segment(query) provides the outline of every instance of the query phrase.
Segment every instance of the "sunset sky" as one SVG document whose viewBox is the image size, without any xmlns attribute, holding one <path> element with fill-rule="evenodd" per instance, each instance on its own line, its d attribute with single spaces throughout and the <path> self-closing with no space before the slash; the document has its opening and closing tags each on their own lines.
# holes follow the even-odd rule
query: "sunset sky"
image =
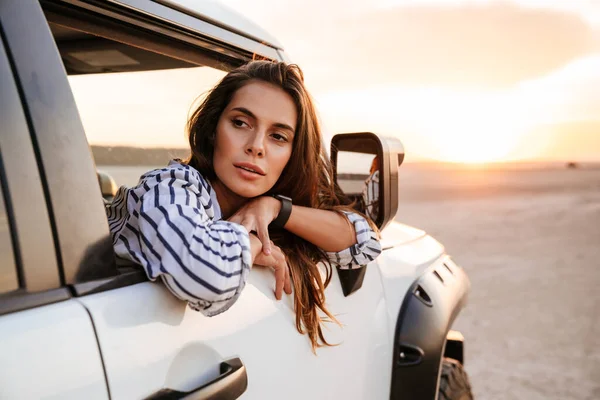
<svg viewBox="0 0 600 400">
<path fill-rule="evenodd" d="M 338 132 L 371 131 L 399 137 L 405 144 L 408 162 L 423 159 L 465 162 L 528 160 L 557 160 L 600 161 L 600 2 L 589 0 L 523 0 L 519 1 L 401 0 L 350 1 L 338 0 L 260 0 L 249 2 L 241 0 L 221 0 L 225 4 L 261 25 L 281 42 L 289 56 L 304 69 L 308 88 L 315 98 L 328 136 Z M 91 143 L 185 146 L 183 125 L 192 100 L 216 82 L 221 74 L 201 69 L 147 73 L 111 77 L 111 81 L 120 91 L 114 120 L 107 122 L 102 111 L 115 106 L 115 96 L 101 95 L 94 89 L 107 84 L 93 77 L 73 77 L 71 81 Z M 147 90 L 150 94 L 140 101 L 139 90 Z M 130 134 L 122 134 L 124 124 Z"/>
</svg>

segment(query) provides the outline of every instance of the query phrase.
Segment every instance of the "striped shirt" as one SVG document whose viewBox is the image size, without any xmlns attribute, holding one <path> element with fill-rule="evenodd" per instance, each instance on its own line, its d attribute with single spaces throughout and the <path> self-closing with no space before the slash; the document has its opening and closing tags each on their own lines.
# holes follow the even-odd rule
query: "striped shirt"
<svg viewBox="0 0 600 400">
<path fill-rule="evenodd" d="M 220 207 L 213 189 L 207 180 L 194 168 L 172 160 L 166 168 L 152 170 L 142 176 L 137 186 L 132 188 L 120 187 L 111 205 L 107 205 L 107 214 L 114 247 L 117 256 L 134 261 L 142 266 L 150 280 L 161 279 L 169 290 L 178 298 L 188 302 L 190 307 L 208 316 L 216 315 L 227 310 L 236 301 L 245 285 L 252 263 L 249 235 L 245 227 L 239 224 L 222 220 Z M 343 251 L 326 253 L 331 263 L 346 269 L 357 268 L 373 260 L 382 251 L 377 237 L 363 217 L 353 213 L 345 213 L 356 231 L 357 243 Z"/>
</svg>

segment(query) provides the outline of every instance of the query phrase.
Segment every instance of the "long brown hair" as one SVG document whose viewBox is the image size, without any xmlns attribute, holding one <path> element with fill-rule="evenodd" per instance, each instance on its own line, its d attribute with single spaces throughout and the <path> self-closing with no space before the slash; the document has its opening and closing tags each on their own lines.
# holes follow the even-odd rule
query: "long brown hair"
<svg viewBox="0 0 600 400">
<path fill-rule="evenodd" d="M 345 209 L 350 210 L 350 202 L 334 184 L 332 168 L 323 146 L 320 126 L 311 97 L 304 86 L 302 71 L 297 65 L 267 61 L 252 61 L 227 74 L 208 94 L 189 119 L 187 128 L 192 155 L 187 162 L 209 180 L 216 179 L 213 163 L 214 146 L 217 122 L 236 91 L 251 81 L 265 81 L 283 89 L 293 100 L 297 110 L 297 121 L 291 157 L 278 180 L 270 192 L 290 196 L 295 204 L 308 207 L 340 211 Z M 294 292 L 294 307 L 296 314 L 296 328 L 301 333 L 307 333 L 314 351 L 318 346 L 330 345 L 324 337 L 321 324 L 325 320 L 338 321 L 326 308 L 324 292 L 332 277 L 332 268 L 324 252 L 313 244 L 287 231 L 270 232 L 271 239 L 287 256 Z M 325 266 L 325 277 L 324 281 L 317 264 L 323 260 Z M 319 310 L 327 316 L 321 318 Z"/>
</svg>

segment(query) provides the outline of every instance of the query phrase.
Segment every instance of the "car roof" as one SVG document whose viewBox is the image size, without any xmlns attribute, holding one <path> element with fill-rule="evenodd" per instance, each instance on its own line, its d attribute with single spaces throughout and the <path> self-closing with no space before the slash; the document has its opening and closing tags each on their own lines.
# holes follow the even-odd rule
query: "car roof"
<svg viewBox="0 0 600 400">
<path fill-rule="evenodd" d="M 154 0 L 159 3 L 192 16 L 222 27 L 246 37 L 279 49 L 284 49 L 277 39 L 257 24 L 246 18 L 244 16 L 216 0 Z"/>
</svg>

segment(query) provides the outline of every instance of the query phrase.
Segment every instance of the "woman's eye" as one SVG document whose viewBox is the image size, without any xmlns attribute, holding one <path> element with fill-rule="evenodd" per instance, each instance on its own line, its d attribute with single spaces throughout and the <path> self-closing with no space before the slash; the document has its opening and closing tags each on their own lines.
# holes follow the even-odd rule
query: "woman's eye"
<svg viewBox="0 0 600 400">
<path fill-rule="evenodd" d="M 275 133 L 271 135 L 275 140 L 283 142 L 287 142 L 287 137 L 283 135 L 278 133 Z"/>
<path fill-rule="evenodd" d="M 239 119 L 235 119 L 235 117 L 232 121 L 233 125 L 240 128 L 248 125 L 247 123 Z"/>
</svg>

